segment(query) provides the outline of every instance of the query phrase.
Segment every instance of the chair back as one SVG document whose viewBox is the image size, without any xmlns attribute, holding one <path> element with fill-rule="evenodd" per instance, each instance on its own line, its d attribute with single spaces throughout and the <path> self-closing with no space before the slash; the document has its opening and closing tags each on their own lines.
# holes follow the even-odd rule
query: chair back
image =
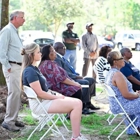
<svg viewBox="0 0 140 140">
<path fill-rule="evenodd" d="M 104 88 L 108 94 L 108 96 L 113 97 L 117 96 L 115 94 L 115 93 L 112 88 L 108 85 L 104 83 L 105 84 L 102 84 Z"/>
<path fill-rule="evenodd" d="M 23 86 L 24 91 L 28 98 L 31 99 L 29 98 L 33 99 L 36 99 L 37 97 L 37 95 L 33 89 L 27 86 Z"/>
<path fill-rule="evenodd" d="M 103 85 L 105 89 L 108 94 L 109 97 L 114 97 L 117 102 L 122 110 L 124 112 L 121 112 L 127 114 L 121 103 L 118 99 L 115 93 L 112 88 L 108 85 L 104 83 Z"/>
</svg>

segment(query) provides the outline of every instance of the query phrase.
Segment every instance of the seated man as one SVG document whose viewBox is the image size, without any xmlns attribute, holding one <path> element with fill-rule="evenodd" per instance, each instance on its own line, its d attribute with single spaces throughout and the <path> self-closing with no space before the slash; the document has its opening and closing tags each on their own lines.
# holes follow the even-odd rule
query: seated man
<svg viewBox="0 0 140 140">
<path fill-rule="evenodd" d="M 132 58 L 132 52 L 129 50 L 131 49 L 125 48 L 121 49 L 120 51 L 123 57 L 125 62 L 125 66 L 120 69 L 120 70 L 127 78 L 132 84 L 133 88 L 134 91 L 139 90 L 140 90 L 140 71 L 128 60 Z"/>
<path fill-rule="evenodd" d="M 90 87 L 88 88 L 82 88 L 82 90 L 85 96 L 87 94 L 85 93 L 90 93 L 90 98 L 88 102 L 87 101 L 85 106 L 90 109 L 95 110 L 101 109 L 97 107 L 96 107 L 91 104 L 91 100 L 90 102 L 92 96 L 95 96 L 95 80 L 92 78 L 84 78 L 77 73 L 75 72 L 74 68 L 70 65 L 69 61 L 66 60 L 63 56 L 64 56 L 66 47 L 65 47 L 63 43 L 59 42 L 57 42 L 54 44 L 54 48 L 57 53 L 57 56 L 55 60 L 58 65 L 60 66 L 66 71 L 70 78 L 71 78 L 82 85 L 87 85 Z M 83 100 L 86 99 L 85 97 Z"/>
</svg>

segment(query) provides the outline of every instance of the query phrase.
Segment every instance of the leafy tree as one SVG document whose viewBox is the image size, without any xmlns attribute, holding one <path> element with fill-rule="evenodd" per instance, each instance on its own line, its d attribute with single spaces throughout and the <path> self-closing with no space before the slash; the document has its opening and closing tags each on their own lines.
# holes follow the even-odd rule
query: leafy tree
<svg viewBox="0 0 140 140">
<path fill-rule="evenodd" d="M 82 5 L 81 0 L 74 1 L 68 0 L 59 0 L 59 3 L 58 0 L 42 0 L 40 3 L 40 0 L 22 0 L 22 5 L 26 12 L 26 22 L 23 27 L 24 30 L 26 28 L 31 29 L 39 29 L 50 30 L 54 31 L 54 32 L 56 36 L 59 27 L 62 22 L 63 21 L 69 18 L 72 18 L 80 16 L 81 14 Z"/>
<path fill-rule="evenodd" d="M 23 27 L 21 27 L 25 30 L 30 30 L 28 29 L 37 30 L 45 30 L 54 32 L 56 34 L 62 28 L 64 28 L 64 23 L 69 20 L 73 20 L 77 22 L 74 29 L 80 33 L 82 33 L 86 23 L 88 22 L 92 22 L 96 25 L 94 30 L 99 34 L 106 34 L 111 33 L 115 34 L 116 31 L 124 29 L 139 29 L 140 27 L 139 21 L 140 15 L 140 1 L 138 0 L 115 0 L 117 1 L 111 0 L 72 0 L 58 0 L 45 0 L 10 0 L 10 10 L 20 8 L 24 9 L 26 12 L 26 21 Z"/>
<path fill-rule="evenodd" d="M 83 6 L 81 2 L 81 0 L 71 1 L 73 0 L 59 0 L 59 3 L 58 0 L 46 0 L 47 9 L 47 13 L 48 17 L 47 15 L 48 21 L 49 19 L 54 26 L 54 31 L 56 36 L 58 29 L 59 28 L 61 23 L 69 18 L 70 19 L 75 18 L 73 17 L 77 17 L 77 18 L 81 16 L 82 14 L 82 10 L 80 10 L 84 7 Z"/>
</svg>

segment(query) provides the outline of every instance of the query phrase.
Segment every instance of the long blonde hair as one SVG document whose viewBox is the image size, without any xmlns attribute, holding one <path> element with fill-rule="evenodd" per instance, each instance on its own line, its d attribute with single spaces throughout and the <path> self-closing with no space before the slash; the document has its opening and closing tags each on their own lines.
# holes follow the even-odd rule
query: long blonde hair
<svg viewBox="0 0 140 140">
<path fill-rule="evenodd" d="M 34 60 L 34 53 L 37 48 L 39 48 L 39 45 L 33 42 L 25 45 L 24 46 L 24 47 L 21 52 L 21 55 L 23 55 L 22 67 L 21 74 L 21 89 L 23 89 L 22 76 L 22 74 L 25 68 L 32 64 Z"/>
</svg>

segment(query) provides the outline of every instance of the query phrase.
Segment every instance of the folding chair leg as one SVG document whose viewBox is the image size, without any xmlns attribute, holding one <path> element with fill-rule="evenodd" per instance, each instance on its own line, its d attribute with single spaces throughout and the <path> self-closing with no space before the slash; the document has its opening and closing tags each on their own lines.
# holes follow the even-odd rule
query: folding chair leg
<svg viewBox="0 0 140 140">
<path fill-rule="evenodd" d="M 69 124 L 69 123 L 64 115 L 65 114 L 61 114 L 62 118 L 62 120 L 68 124 Z"/>
<path fill-rule="evenodd" d="M 52 128 L 54 126 L 57 131 L 54 130 L 57 134 L 61 135 L 62 139 L 65 140 L 65 139 L 63 135 L 55 124 L 57 122 L 58 119 L 55 122 L 52 121 L 53 125 L 51 127 L 49 127 L 49 129 L 44 133 L 44 135 L 39 139 L 42 140 L 45 136 Z M 49 125 L 48 125 L 49 126 Z M 52 131 L 53 131 L 53 130 Z"/>
<path fill-rule="evenodd" d="M 132 121 L 133 122 L 129 124 L 119 135 L 116 139 L 117 140 L 118 140 L 123 133 L 131 126 L 135 127 L 133 128 L 136 130 L 137 130 L 135 126 L 133 126 L 134 121 L 135 122 L 137 118 L 136 118 Z"/>
<path fill-rule="evenodd" d="M 40 126 L 42 124 L 39 123 L 38 125 L 32 132 L 29 136 L 27 140 L 30 140 L 31 137 L 34 133 Z"/>
<path fill-rule="evenodd" d="M 113 129 L 108 137 L 109 140 L 111 136 L 114 132 L 122 123 L 123 121 L 124 123 L 124 121 L 126 118 L 127 117 L 123 118 L 123 120 Z"/>
<path fill-rule="evenodd" d="M 69 132 L 69 130 L 66 125 L 65 126 L 64 120 L 63 121 L 61 117 L 58 113 L 59 118 L 61 121 L 66 130 Z M 64 119 L 65 117 L 66 116 L 62 116 L 63 118 Z M 62 113 L 62 115 L 63 115 L 63 114 Z"/>
<path fill-rule="evenodd" d="M 108 117 L 107 121 L 110 126 L 114 120 L 118 116 L 118 114 L 110 114 L 110 116 Z M 112 116 L 115 116 L 111 119 Z M 110 119 L 111 119 L 111 120 Z"/>
</svg>

